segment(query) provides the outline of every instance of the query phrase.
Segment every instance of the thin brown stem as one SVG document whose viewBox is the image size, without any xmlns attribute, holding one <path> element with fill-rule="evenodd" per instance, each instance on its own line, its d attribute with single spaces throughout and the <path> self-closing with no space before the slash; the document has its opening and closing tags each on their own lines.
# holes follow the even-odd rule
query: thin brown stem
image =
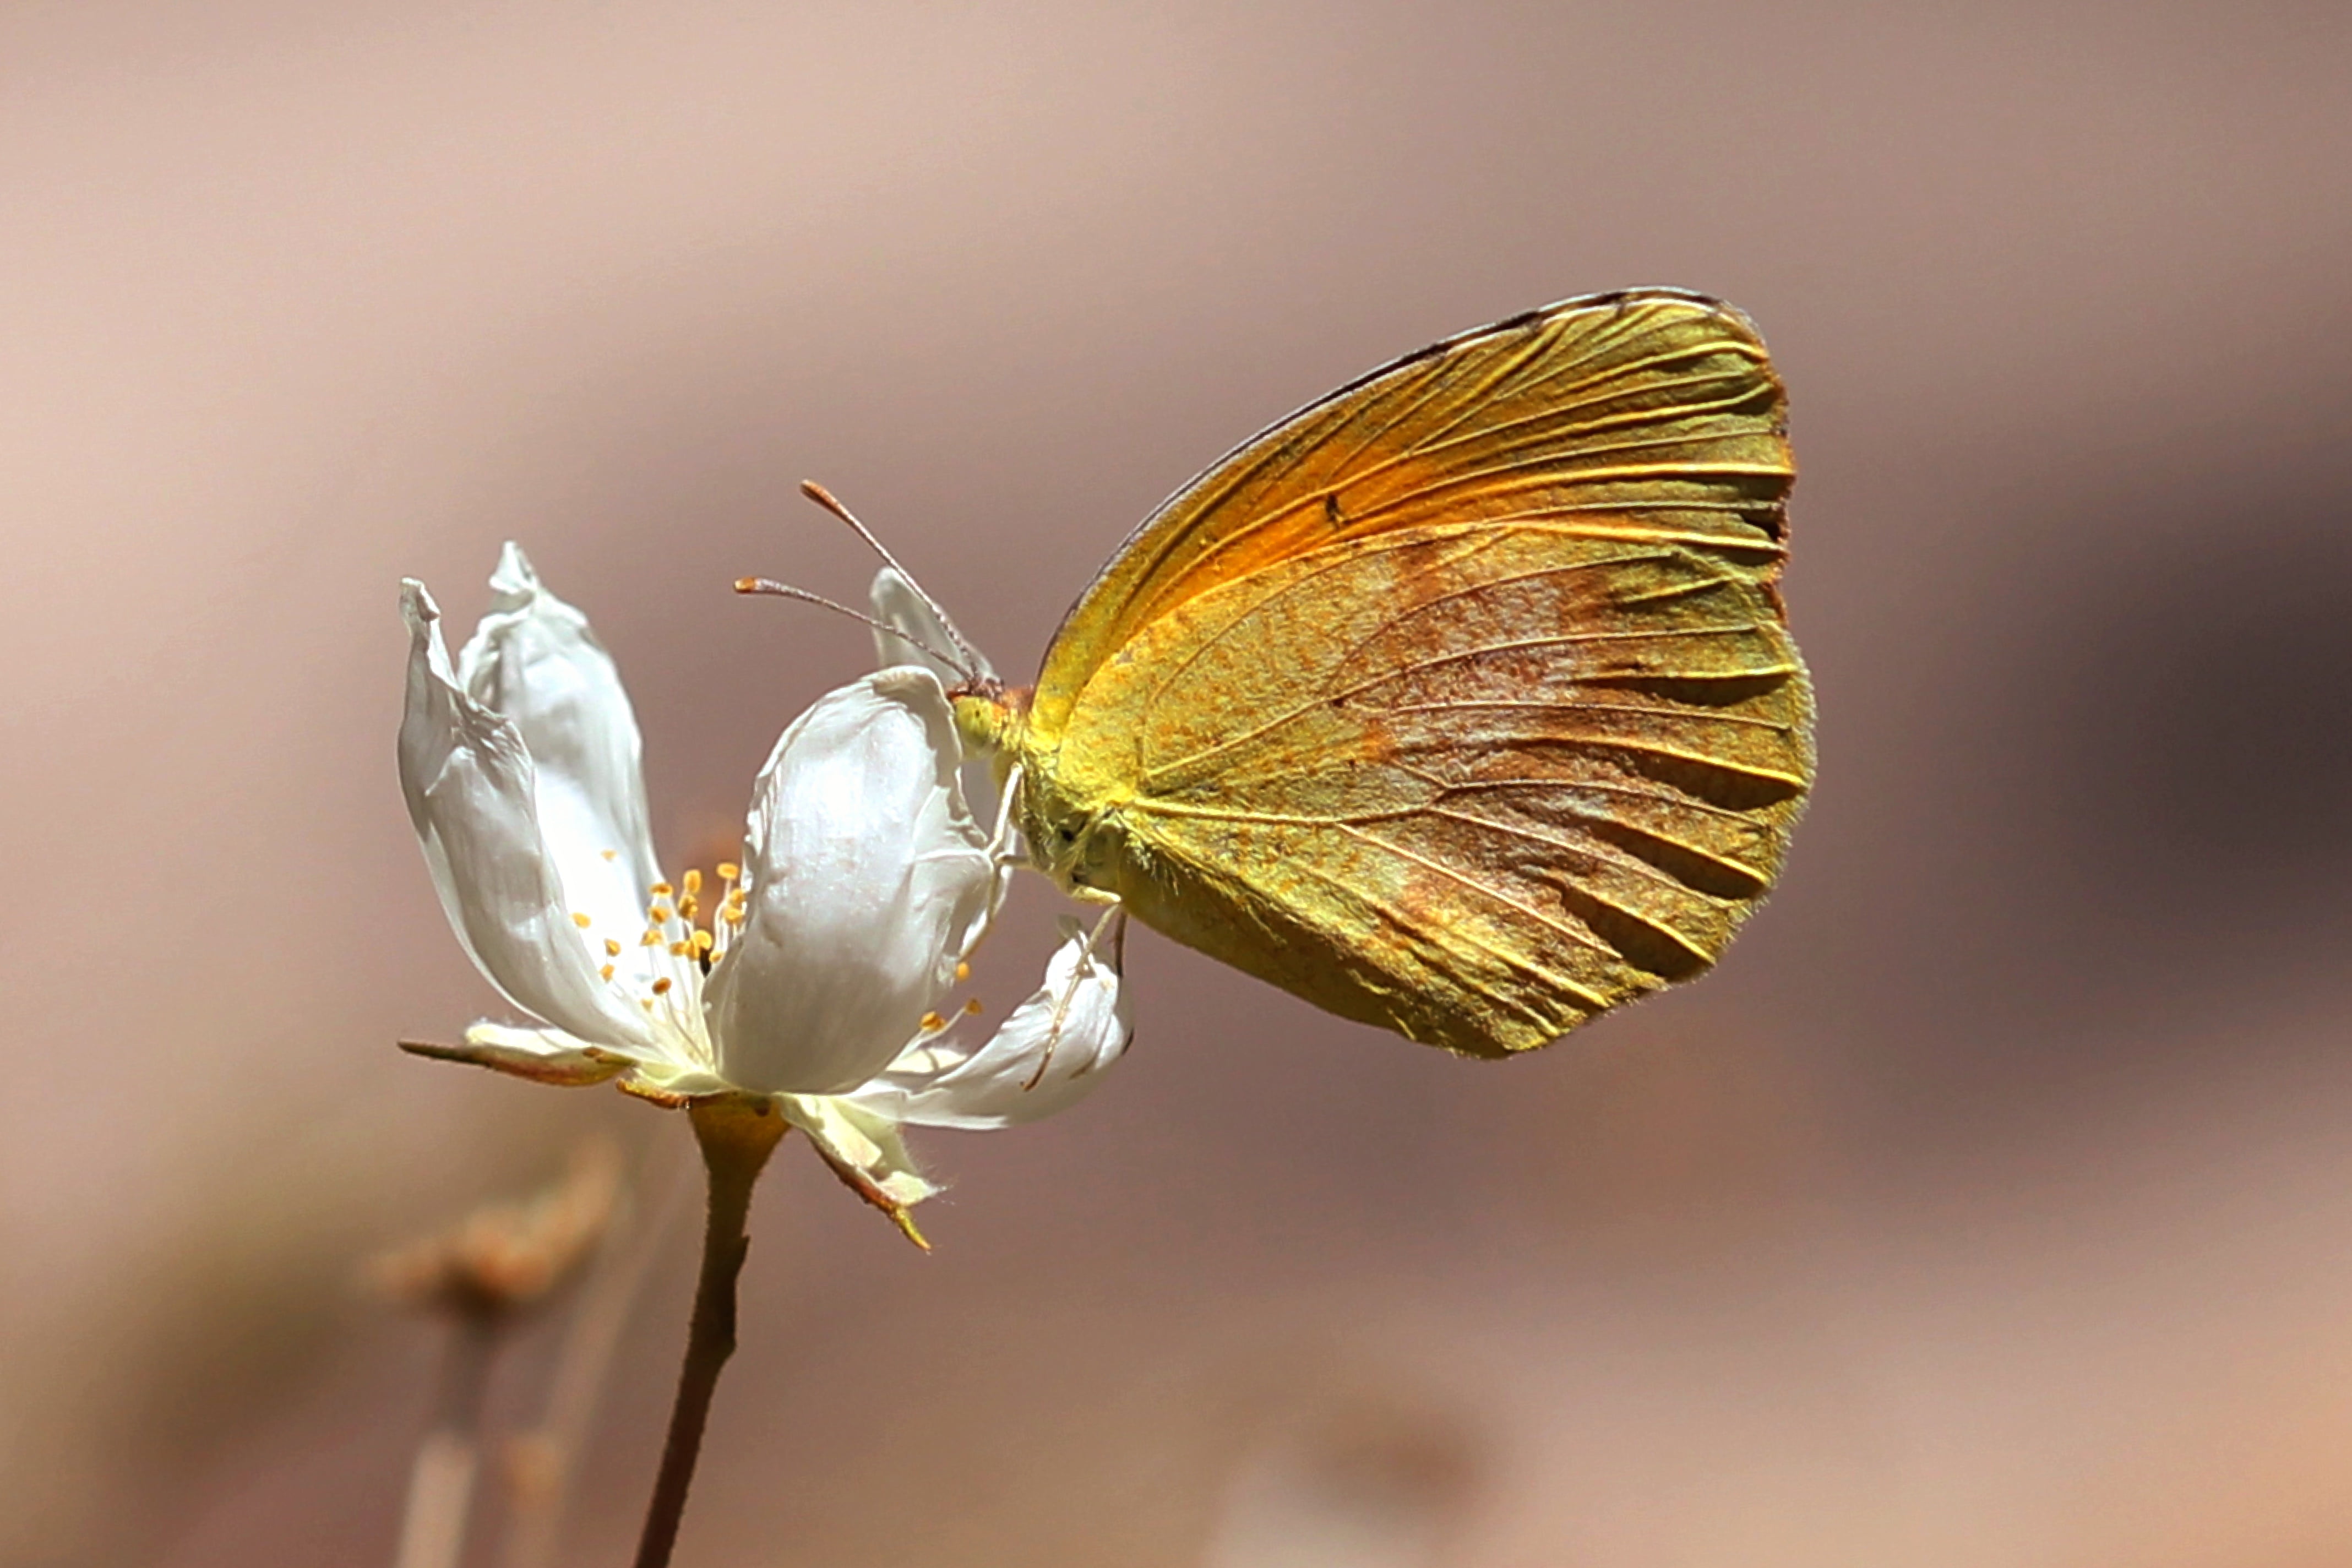
<svg viewBox="0 0 2352 1568">
<path fill-rule="evenodd" d="M 712 1398 L 720 1372 L 736 1346 L 736 1283 L 748 1252 L 747 1216 L 756 1180 L 786 1128 L 781 1115 L 767 1102 L 720 1100 L 697 1103 L 688 1110 L 708 1171 L 709 1205 L 703 1253 L 687 1347 L 659 1473 L 646 1517 L 635 1568 L 667 1568 L 693 1477 Z"/>
</svg>

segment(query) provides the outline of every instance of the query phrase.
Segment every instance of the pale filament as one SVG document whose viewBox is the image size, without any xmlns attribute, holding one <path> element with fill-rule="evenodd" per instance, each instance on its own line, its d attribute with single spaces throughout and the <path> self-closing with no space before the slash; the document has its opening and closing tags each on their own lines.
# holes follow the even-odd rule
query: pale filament
<svg viewBox="0 0 2352 1568">
<path fill-rule="evenodd" d="M 646 888 L 646 922 L 628 942 L 599 931 L 590 916 L 576 912 L 571 917 L 600 960 L 600 975 L 616 994 L 634 1000 L 650 1015 L 656 1016 L 707 1066 L 716 1063 L 701 1009 L 701 981 L 725 954 L 748 916 L 748 885 L 738 864 L 717 863 L 718 900 L 714 906 L 704 903 L 706 879 L 698 868 L 687 868 L 676 883 L 659 879 Z M 977 1016 L 985 1009 L 976 995 L 962 1002 L 950 1015 L 929 1011 L 920 1020 L 915 1044 L 927 1044 L 949 1031 L 960 1018 Z M 622 973 L 621 962 L 633 947 L 640 950 L 646 973 Z M 1010 833 L 1009 812 L 1000 817 L 995 849 L 1000 856 Z M 958 960 L 955 977 L 959 984 L 969 982 L 973 973 L 968 955 Z"/>
<path fill-rule="evenodd" d="M 687 868 L 677 883 L 656 880 L 646 889 L 645 924 L 625 936 L 599 930 L 590 916 L 575 912 L 572 918 L 590 944 L 603 979 L 617 993 L 656 1016 L 708 1066 L 713 1058 L 701 1010 L 701 980 L 726 952 L 747 916 L 748 888 L 736 863 L 721 862 L 716 867 L 719 886 L 716 904 L 705 903 L 706 875 L 698 868 Z M 625 973 L 622 964 L 633 948 L 639 951 Z"/>
</svg>

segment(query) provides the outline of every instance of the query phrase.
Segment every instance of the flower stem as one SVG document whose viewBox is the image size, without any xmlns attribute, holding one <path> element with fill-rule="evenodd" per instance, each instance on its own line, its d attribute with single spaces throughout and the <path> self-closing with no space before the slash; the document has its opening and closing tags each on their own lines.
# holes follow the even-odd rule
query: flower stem
<svg viewBox="0 0 2352 1568">
<path fill-rule="evenodd" d="M 782 1116 L 766 1101 L 727 1100 L 698 1102 L 688 1110 L 705 1160 L 709 1202 L 703 1254 L 687 1347 L 662 1461 L 641 1537 L 635 1568 L 667 1568 L 688 1493 L 719 1374 L 736 1346 L 736 1283 L 748 1252 L 747 1216 L 755 1182 L 787 1127 Z"/>
</svg>

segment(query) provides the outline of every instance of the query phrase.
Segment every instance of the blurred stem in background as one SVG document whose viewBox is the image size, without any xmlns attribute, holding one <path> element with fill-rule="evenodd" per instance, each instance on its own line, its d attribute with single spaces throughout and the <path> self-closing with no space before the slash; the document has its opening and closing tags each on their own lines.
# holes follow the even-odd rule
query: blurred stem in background
<svg viewBox="0 0 2352 1568">
<path fill-rule="evenodd" d="M 500 1559 L 502 1568 L 549 1568 L 555 1563 L 578 1474 L 580 1458 L 626 1326 L 661 1247 L 685 1216 L 698 1183 L 702 1163 L 692 1146 L 663 1135 L 647 1153 L 635 1190 L 657 1197 L 626 1219 L 625 1233 L 609 1237 L 557 1353 L 543 1417 L 535 1431 L 518 1436 L 509 1448 L 510 1520 Z"/>
<path fill-rule="evenodd" d="M 481 1415 L 489 1371 L 506 1325 L 504 1313 L 485 1310 L 458 1314 L 451 1324 L 434 1417 L 415 1456 L 394 1568 L 456 1568 L 461 1560 L 480 1454 Z"/>
<path fill-rule="evenodd" d="M 717 1380 L 736 1345 L 737 1281 L 748 1252 L 747 1216 L 755 1183 L 788 1125 L 769 1099 L 744 1095 L 698 1100 L 688 1110 L 706 1166 L 709 1201 L 703 1253 L 687 1347 L 663 1458 L 642 1532 L 635 1568 L 667 1568 L 692 1480 Z"/>
<path fill-rule="evenodd" d="M 394 1568 L 456 1568 L 463 1554 L 479 1459 L 482 1405 L 495 1360 L 514 1321 L 578 1272 L 609 1231 L 621 1194 L 617 1154 L 602 1141 L 581 1149 L 565 1177 L 528 1200 L 483 1206 L 446 1231 L 409 1243 L 372 1259 L 367 1273 L 373 1287 L 396 1301 L 446 1319 L 451 1328 L 434 1415 L 416 1452 Z"/>
</svg>

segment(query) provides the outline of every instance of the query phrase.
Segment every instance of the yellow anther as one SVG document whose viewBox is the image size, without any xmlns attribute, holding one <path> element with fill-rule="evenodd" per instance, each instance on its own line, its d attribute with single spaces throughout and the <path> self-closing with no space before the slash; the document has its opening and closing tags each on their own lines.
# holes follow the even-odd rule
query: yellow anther
<svg viewBox="0 0 2352 1568">
<path fill-rule="evenodd" d="M 576 926 L 583 930 L 588 929 L 593 923 L 591 917 L 587 913 L 576 911 L 572 913 L 572 918 Z"/>
<path fill-rule="evenodd" d="M 694 933 L 693 943 L 697 953 L 707 953 L 715 946 L 715 938 L 709 930 L 698 930 Z"/>
<path fill-rule="evenodd" d="M 653 984 L 651 989 L 656 995 L 660 995 L 665 994 L 672 988 L 673 981 L 666 976 L 656 980 Z"/>
<path fill-rule="evenodd" d="M 741 925 L 747 918 L 747 912 L 740 904 L 727 908 L 722 912 L 721 918 L 730 925 Z"/>
<path fill-rule="evenodd" d="M 685 892 L 690 896 L 699 892 L 704 879 L 698 868 L 689 868 L 683 874 L 682 882 Z"/>
<path fill-rule="evenodd" d="M 604 947 L 608 956 L 616 957 L 622 952 L 622 945 L 617 940 L 607 938 L 604 942 Z"/>
<path fill-rule="evenodd" d="M 614 849 L 608 848 L 601 851 L 602 858 L 609 862 L 616 859 L 618 851 Z"/>
<path fill-rule="evenodd" d="M 662 933 L 657 930 L 649 930 L 641 937 L 639 944 L 642 947 L 648 947 L 661 944 L 664 940 Z"/>
<path fill-rule="evenodd" d="M 722 861 L 716 866 L 717 874 L 723 879 L 732 881 L 740 876 L 740 868 L 734 863 Z"/>
<path fill-rule="evenodd" d="M 674 889 L 671 884 L 666 881 L 657 881 L 650 885 L 649 892 L 657 898 L 667 898 L 673 893 Z"/>
<path fill-rule="evenodd" d="M 975 997 L 968 1000 L 964 1005 L 962 1010 L 966 1016 L 978 1016 L 982 1010 L 982 1005 L 979 998 Z"/>
<path fill-rule="evenodd" d="M 698 900 L 691 896 L 686 896 L 679 900 L 677 907 L 680 918 L 690 921 L 698 911 Z"/>
<path fill-rule="evenodd" d="M 601 967 L 600 973 L 602 978 L 609 983 L 615 975 L 615 965 L 608 963 Z"/>
<path fill-rule="evenodd" d="M 946 1026 L 946 1020 L 935 1011 L 926 1013 L 920 1021 L 920 1027 L 927 1032 L 933 1032 L 942 1029 Z"/>
<path fill-rule="evenodd" d="M 674 956 L 686 956 L 691 950 L 690 944 L 686 941 L 681 940 L 670 942 L 668 951 Z"/>
<path fill-rule="evenodd" d="M 959 983 L 970 980 L 971 970 L 968 962 L 959 961 L 955 973 L 955 978 Z"/>
<path fill-rule="evenodd" d="M 667 905 L 658 902 L 652 905 L 648 911 L 648 919 L 656 923 L 666 922 L 673 918 L 673 911 Z"/>
</svg>

